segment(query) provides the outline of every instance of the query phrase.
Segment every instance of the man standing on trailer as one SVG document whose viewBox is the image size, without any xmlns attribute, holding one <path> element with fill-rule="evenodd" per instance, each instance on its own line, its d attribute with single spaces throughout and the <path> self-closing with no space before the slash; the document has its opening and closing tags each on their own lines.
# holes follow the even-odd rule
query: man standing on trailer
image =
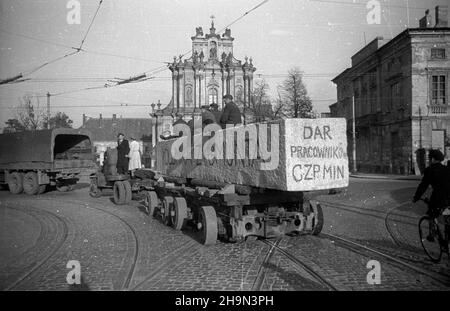
<svg viewBox="0 0 450 311">
<path fill-rule="evenodd" d="M 226 125 L 229 124 L 237 125 L 242 123 L 241 117 L 241 113 L 239 109 L 235 103 L 233 102 L 233 98 L 231 94 L 226 94 L 223 98 L 225 102 L 225 106 L 223 109 L 220 121 L 222 128 L 226 128 Z"/>
<path fill-rule="evenodd" d="M 128 172 L 129 164 L 129 160 L 128 155 L 130 151 L 128 140 L 124 139 L 124 134 L 119 132 L 118 136 L 117 157 L 118 155 L 117 164 L 117 170 L 118 174 L 127 174 Z"/>
</svg>

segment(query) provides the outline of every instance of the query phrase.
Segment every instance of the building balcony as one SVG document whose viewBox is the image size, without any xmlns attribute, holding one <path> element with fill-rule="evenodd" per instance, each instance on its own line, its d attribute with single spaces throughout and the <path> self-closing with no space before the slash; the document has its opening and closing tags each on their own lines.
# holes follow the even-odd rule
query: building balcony
<svg viewBox="0 0 450 311">
<path fill-rule="evenodd" d="M 428 108 L 428 114 L 431 115 L 449 115 L 450 113 L 450 106 L 448 105 L 429 105 Z"/>
</svg>

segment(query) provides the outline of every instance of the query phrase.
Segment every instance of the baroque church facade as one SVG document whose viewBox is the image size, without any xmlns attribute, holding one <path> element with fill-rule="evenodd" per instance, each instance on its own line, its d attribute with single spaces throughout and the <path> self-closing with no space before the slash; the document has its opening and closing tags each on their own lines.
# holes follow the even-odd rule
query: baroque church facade
<svg viewBox="0 0 450 311">
<path fill-rule="evenodd" d="M 202 27 L 197 27 L 195 35 L 191 37 L 192 43 L 192 50 L 190 58 L 175 57 L 169 67 L 172 74 L 172 101 L 162 110 L 161 123 L 159 133 L 165 136 L 172 134 L 173 123 L 181 118 L 186 121 L 201 113 L 201 107 L 205 105 L 218 104 L 219 110 L 223 109 L 224 103 L 222 97 L 227 94 L 231 94 L 234 100 L 239 106 L 244 107 L 249 104 L 253 86 L 253 75 L 256 70 L 252 63 L 252 58 L 245 57 L 244 62 L 235 58 L 233 52 L 233 39 L 230 29 L 226 29 L 223 34 L 217 34 L 213 20 L 208 33 L 204 34 Z"/>
</svg>

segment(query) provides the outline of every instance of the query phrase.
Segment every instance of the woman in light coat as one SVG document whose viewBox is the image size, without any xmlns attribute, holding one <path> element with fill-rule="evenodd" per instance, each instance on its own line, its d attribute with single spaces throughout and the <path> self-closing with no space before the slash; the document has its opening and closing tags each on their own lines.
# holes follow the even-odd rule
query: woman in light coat
<svg viewBox="0 0 450 311">
<path fill-rule="evenodd" d="M 141 155 L 139 145 L 135 138 L 132 137 L 131 139 L 129 157 L 129 169 L 131 172 L 131 176 L 134 177 L 134 172 L 136 169 L 140 169 L 142 167 L 141 160 Z"/>
</svg>

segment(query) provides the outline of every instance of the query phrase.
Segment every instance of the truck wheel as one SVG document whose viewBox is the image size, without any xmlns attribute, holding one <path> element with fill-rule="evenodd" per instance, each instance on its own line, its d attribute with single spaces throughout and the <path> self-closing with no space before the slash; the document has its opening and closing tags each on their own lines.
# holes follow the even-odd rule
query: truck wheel
<svg viewBox="0 0 450 311">
<path fill-rule="evenodd" d="M 116 181 L 114 184 L 113 190 L 114 194 L 114 203 L 118 205 L 123 205 L 125 202 L 125 187 L 122 181 Z"/>
<path fill-rule="evenodd" d="M 312 235 L 318 235 L 321 231 L 322 230 L 324 221 L 323 212 L 320 204 L 315 202 L 315 203 L 310 202 L 310 206 L 311 210 L 314 214 L 313 226 L 312 231 Z"/>
<path fill-rule="evenodd" d="M 145 206 L 147 207 L 147 211 L 149 216 L 154 216 L 155 214 L 155 210 L 158 206 L 159 204 L 158 197 L 155 191 L 151 191 L 147 192 L 145 200 Z"/>
<path fill-rule="evenodd" d="M 38 193 L 39 191 L 38 175 L 34 172 L 27 172 L 24 177 L 23 180 L 23 189 L 26 194 L 30 195 L 34 195 Z"/>
<path fill-rule="evenodd" d="M 217 239 L 218 229 L 217 222 L 217 218 L 215 210 L 212 206 L 202 206 L 200 212 L 200 219 L 202 226 L 202 233 L 201 240 L 202 244 L 206 245 L 210 245 L 215 244 Z"/>
<path fill-rule="evenodd" d="M 125 204 L 129 204 L 132 200 L 132 194 L 131 185 L 129 181 L 126 180 L 122 182 L 124 186 L 125 190 Z"/>
<path fill-rule="evenodd" d="M 23 176 L 21 173 L 17 172 L 13 172 L 9 177 L 8 184 L 9 189 L 12 194 L 18 194 L 22 192 L 23 190 Z"/>
<path fill-rule="evenodd" d="M 185 199 L 181 197 L 177 197 L 174 199 L 174 203 L 170 206 L 170 215 L 173 229 L 180 230 L 183 228 L 184 221 L 187 217 L 187 204 Z"/>
<path fill-rule="evenodd" d="M 164 210 L 162 214 L 162 220 L 165 225 L 169 226 L 171 223 L 170 210 L 171 212 L 171 205 L 173 205 L 173 197 L 169 196 L 165 196 L 163 202 L 163 206 Z"/>
</svg>

